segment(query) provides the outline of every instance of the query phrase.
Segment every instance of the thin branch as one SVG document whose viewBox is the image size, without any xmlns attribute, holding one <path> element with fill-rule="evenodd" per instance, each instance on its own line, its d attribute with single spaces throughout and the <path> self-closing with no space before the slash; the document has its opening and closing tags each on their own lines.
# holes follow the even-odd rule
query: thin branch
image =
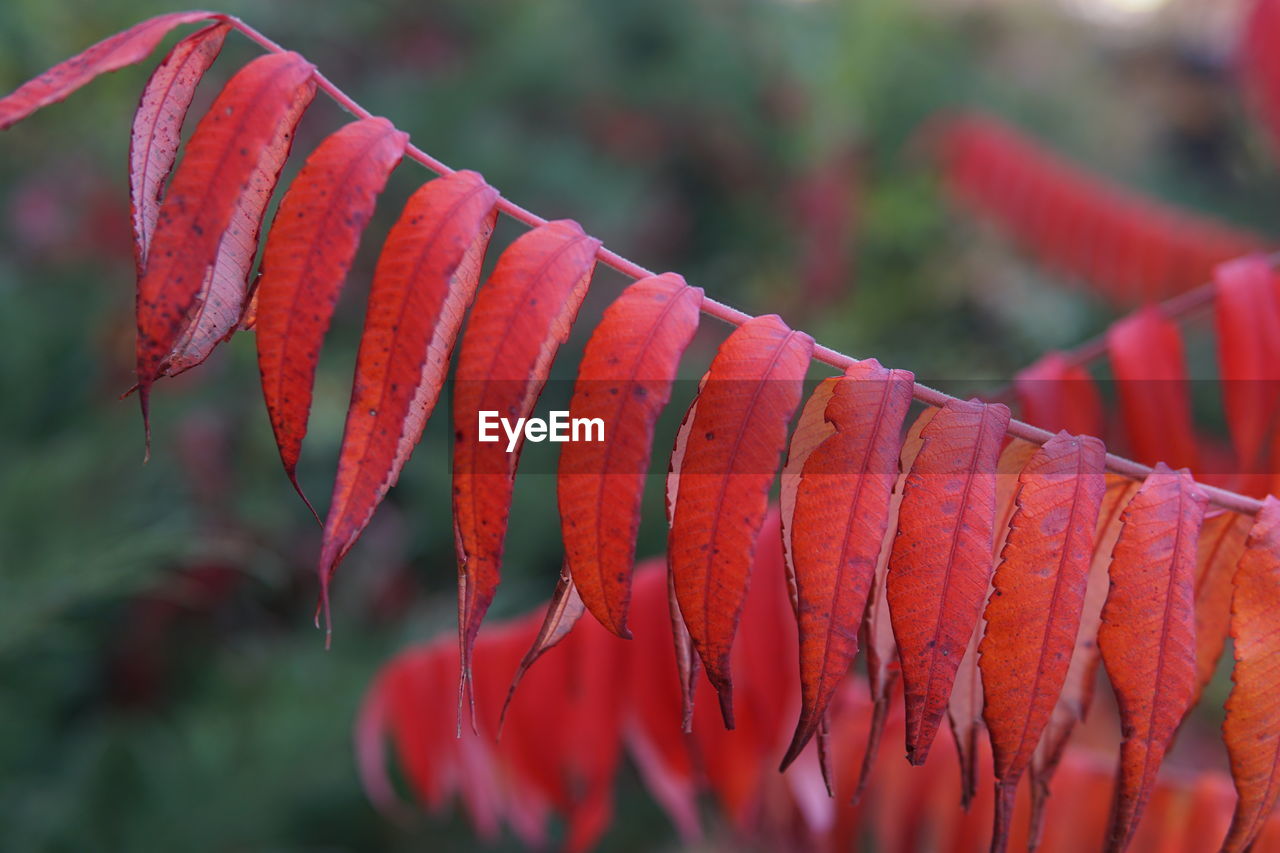
<svg viewBox="0 0 1280 853">
<path fill-rule="evenodd" d="M 1262 504 L 1258 500 L 1216 487 L 1199 484 L 1211 501 L 1228 510 L 1253 515 L 1260 511 Z M 655 275 L 650 270 L 602 246 L 596 254 L 599 262 L 633 279 Z M 315 76 L 318 87 L 344 109 L 359 118 L 367 118 L 373 115 L 317 70 Z M 702 304 L 702 312 L 730 325 L 738 326 L 754 318 L 750 314 L 706 296 Z M 1141 481 L 1151 472 L 1152 468 L 1108 452 L 1106 459 L 1107 471 Z M 498 210 L 529 227 L 540 227 L 548 221 L 501 195 L 497 203 Z M 276 53 L 287 52 L 284 48 L 235 16 L 228 16 L 223 18 L 235 29 L 267 50 Z M 1011 420 L 1007 430 L 1009 435 L 1041 445 L 1053 437 L 1052 433 L 1018 420 Z M 842 371 L 857 361 L 852 357 L 818 343 L 812 352 L 815 359 Z M 411 143 L 406 149 L 406 155 L 438 175 L 447 175 L 456 171 Z M 958 399 L 926 385 L 915 383 L 913 393 L 915 399 L 928 405 L 939 407 Z"/>
</svg>

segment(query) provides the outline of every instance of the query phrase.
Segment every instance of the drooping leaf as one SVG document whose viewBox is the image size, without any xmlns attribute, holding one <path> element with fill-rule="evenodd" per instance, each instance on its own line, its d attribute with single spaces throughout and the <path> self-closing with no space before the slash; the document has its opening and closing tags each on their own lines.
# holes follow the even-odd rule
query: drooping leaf
<svg viewBox="0 0 1280 853">
<path fill-rule="evenodd" d="M 462 650 L 460 693 L 467 689 L 471 676 L 471 650 L 484 615 L 496 592 L 521 440 L 509 451 L 505 435 L 494 441 L 480 442 L 479 413 L 487 411 L 507 420 L 512 427 L 530 415 L 544 385 L 557 350 L 566 338 L 588 288 L 600 242 L 586 235 L 576 223 L 560 219 L 523 234 L 505 250 L 477 299 L 461 344 L 455 381 L 453 502 L 455 537 L 458 551 L 459 637 Z"/>
<path fill-rule="evenodd" d="M 250 279 L 266 209 L 273 194 L 282 168 L 291 150 L 295 128 L 312 95 L 313 89 L 307 89 L 297 98 L 277 127 L 274 135 L 262 154 L 235 206 L 229 223 L 218 246 L 217 257 L 197 296 L 196 304 L 177 343 L 165 361 L 163 373 L 170 376 L 183 372 L 203 362 L 217 345 L 227 340 L 246 323 L 246 315 L 251 311 L 256 315 L 256 288 L 250 294 Z"/>
<path fill-rule="evenodd" d="M 898 474 L 890 501 L 885 536 L 882 542 L 868 599 L 861 632 L 866 653 L 868 683 L 873 706 L 872 718 L 867 738 L 867 743 L 854 795 L 854 802 L 859 802 L 866 788 L 879 750 L 879 745 L 888 715 L 893 687 L 900 675 L 897 647 L 892 628 L 887 597 L 886 583 L 889 561 L 896 535 L 906 479 L 923 444 L 922 432 L 939 410 L 935 408 L 926 408 L 915 420 L 905 436 L 899 457 Z"/>
<path fill-rule="evenodd" d="M 885 535 L 893 487 L 897 479 L 901 429 L 911 403 L 914 378 L 909 372 L 886 370 L 873 359 L 855 363 L 837 380 L 826 380 L 811 399 L 793 437 L 782 486 L 782 515 L 784 546 L 794 583 L 796 616 L 799 627 L 802 707 L 793 740 L 783 760 L 783 770 L 794 760 L 817 729 L 856 652 L 858 631 L 867 607 L 868 595 Z"/>
<path fill-rule="evenodd" d="M 62 100 L 101 74 L 116 70 L 141 61 L 177 26 L 221 17 L 206 11 L 186 11 L 169 13 L 151 18 L 95 44 L 76 56 L 57 65 L 31 80 L 0 100 L 0 130 L 6 129 L 43 107 Z"/>
<path fill-rule="evenodd" d="M 1079 628 L 1061 691 L 1032 758 L 1030 769 L 1032 801 L 1029 835 L 1035 846 L 1041 836 L 1050 785 L 1075 725 L 1083 720 L 1092 703 L 1100 660 L 1097 638 L 1102 612 L 1110 587 L 1109 569 L 1113 550 L 1122 528 L 1122 513 L 1140 486 L 1138 482 L 1119 475 L 1106 474 L 1106 489 L 1099 512 Z"/>
<path fill-rule="evenodd" d="M 998 788 L 993 849 L 1003 850 L 1007 844 L 1016 790 L 1057 702 L 1077 640 L 1093 554 L 1094 533 L 1105 490 L 1105 450 L 1099 439 L 1060 432 L 1034 455 L 1020 476 L 1015 510 L 994 579 L 994 590 L 986 609 L 987 629 L 980 648 L 985 708 L 984 717 L 991 736 Z"/>
<path fill-rule="evenodd" d="M 1251 522 L 1250 517 L 1227 511 L 1206 514 L 1198 545 L 1195 580 L 1195 606 L 1197 674 L 1197 699 L 1212 678 L 1224 648 L 1229 629 L 1232 594 L 1232 579 L 1244 549 Z"/>
<path fill-rule="evenodd" d="M 478 284 L 482 260 L 495 224 L 497 193 L 475 172 L 462 171 L 424 183 L 410 198 L 385 242 L 373 277 L 331 503 L 326 520 L 319 570 L 322 585 L 326 585 L 337 566 L 358 538 L 411 455 L 438 400 L 465 311 L 471 303 Z"/>
<path fill-rule="evenodd" d="M 569 411 L 570 419 L 598 419 L 604 426 L 604 441 L 566 442 L 561 451 L 557 484 L 567 565 L 585 605 L 602 624 L 618 636 L 627 637 L 626 614 L 642 498 L 656 421 L 669 399 L 679 360 L 698 326 L 703 290 L 686 285 L 679 275 L 668 274 L 641 279 L 630 286 L 609 306 L 585 349 Z"/>
<path fill-rule="evenodd" d="M 733 728 L 730 652 L 749 581 L 752 556 L 767 507 L 767 497 L 786 443 L 788 424 L 799 403 L 813 345 L 809 335 L 791 330 L 774 314 L 745 321 L 720 347 L 699 397 L 687 436 L 669 540 L 669 555 L 679 608 L 711 684 L 717 689 L 726 726 Z"/>
<path fill-rule="evenodd" d="M 1230 626 L 1235 653 L 1232 690 L 1226 704 L 1224 734 L 1238 795 L 1234 817 L 1222 850 L 1233 852 L 1250 850 L 1280 797 L 1280 632 L 1276 627 L 1276 614 L 1280 604 L 1280 501 L 1268 496 L 1249 535 L 1246 549 L 1235 574 Z"/>
<path fill-rule="evenodd" d="M 566 573 L 562 572 L 535 640 L 520 662 L 512 679 L 499 719 L 499 733 L 512 699 L 526 671 L 545 653 L 561 641 L 574 628 L 584 611 L 584 604 L 572 580 Z"/>
<path fill-rule="evenodd" d="M 1181 337 L 1177 326 L 1156 307 L 1148 306 L 1115 323 L 1107 333 L 1108 351 L 1130 450 L 1137 460 L 1150 464 L 1165 462 L 1176 467 L 1197 468 L 1198 453 L 1191 417 L 1189 390 Z"/>
<path fill-rule="evenodd" d="M 886 585 L 891 621 L 900 656 L 907 712 L 906 744 L 909 761 L 923 764 L 948 702 L 957 669 L 976 625 L 991 577 L 997 458 L 1010 416 L 1006 406 L 956 400 L 941 408 L 921 433 L 923 445 L 905 481 L 897 531 L 890 558 Z"/>
<path fill-rule="evenodd" d="M 1220 265 L 1214 272 L 1214 314 L 1218 345 L 1218 358 L 1225 412 L 1241 473 L 1259 471 L 1265 463 L 1267 438 L 1276 428 L 1277 411 L 1280 406 L 1280 305 L 1277 301 L 1278 282 L 1267 257 L 1252 255 Z"/>
<path fill-rule="evenodd" d="M 678 676 L 681 692 L 681 730 L 687 733 L 691 732 L 699 661 L 677 599 L 674 570 L 668 553 L 667 562 L 667 603 Z M 698 404 L 696 395 L 684 416 L 678 429 L 669 463 L 664 492 L 664 499 L 668 528 L 673 525 L 676 502 L 678 498 L 684 459 Z M 704 374 L 699 382 L 698 395 L 705 387 L 708 375 Z"/>
<path fill-rule="evenodd" d="M 256 195 L 262 183 L 272 186 L 292 138 L 292 126 L 315 94 L 314 67 L 296 53 L 279 53 L 254 59 L 230 80 L 196 128 L 161 207 L 143 275 L 137 286 L 137 377 L 140 402 L 146 422 L 150 387 L 159 376 L 179 370 L 184 356 L 197 346 L 191 330 L 205 327 L 200 318 L 212 310 L 211 304 L 222 297 L 213 287 L 226 240 L 238 244 L 250 235 L 238 232 L 247 224 L 239 213 L 243 198 Z M 263 163 L 275 164 L 277 172 L 263 176 Z M 234 322 L 223 333 L 233 330 L 241 312 L 236 305 Z"/>
<path fill-rule="evenodd" d="M 1173 471 L 1160 462 L 1148 476 L 1123 513 L 1121 532 L 1114 550 L 1110 570 L 1111 587 L 1103 611 L 1098 643 L 1106 670 L 1116 694 L 1124 736 L 1114 802 L 1106 843 L 1109 852 L 1127 848 L 1152 790 L 1156 774 L 1176 730 L 1194 700 L 1196 680 L 1194 590 L 1196 547 L 1207 500 L 1187 471 Z"/>
<path fill-rule="evenodd" d="M 968 812 L 978 791 L 981 736 L 986 727 L 983 715 L 985 702 L 981 670 L 979 666 L 979 647 L 987 626 L 985 614 L 979 617 L 957 671 L 947 710 L 948 722 L 955 742 L 961 777 L 961 807 Z M 1040 447 L 1020 439 L 1011 439 L 1004 447 L 997 462 L 995 512 L 992 556 L 993 566 L 998 566 L 1016 506 L 1020 474 Z M 984 606 L 991 596 L 993 587 L 989 584 L 984 599 Z"/>
<path fill-rule="evenodd" d="M 197 86 L 218 55 L 230 28 L 228 24 L 218 23 L 197 31 L 179 41 L 152 74 L 142 94 L 133 124 L 130 148 L 130 195 L 135 247 L 135 259 L 139 275 L 145 267 L 146 258 L 159 212 L 165 182 L 171 173 L 181 141 L 180 133 Z"/>
<path fill-rule="evenodd" d="M 354 121 L 327 137 L 308 159 L 283 199 L 266 242 L 257 294 L 257 349 L 263 392 L 284 469 L 303 500 L 296 470 L 310 411 L 316 367 L 323 340 L 364 229 L 390 173 L 402 156 L 409 137 L 385 119 L 371 118 Z M 321 581 L 326 584 L 328 571 L 323 571 Z"/>
<path fill-rule="evenodd" d="M 1102 400 L 1096 384 L 1088 371 L 1079 365 L 1069 362 L 1061 352 L 1050 352 L 1028 367 L 1018 372 L 1013 381 L 1013 388 L 1019 404 L 1023 420 L 1052 432 L 1064 430 L 1070 434 L 1103 437 L 1105 426 Z"/>
</svg>

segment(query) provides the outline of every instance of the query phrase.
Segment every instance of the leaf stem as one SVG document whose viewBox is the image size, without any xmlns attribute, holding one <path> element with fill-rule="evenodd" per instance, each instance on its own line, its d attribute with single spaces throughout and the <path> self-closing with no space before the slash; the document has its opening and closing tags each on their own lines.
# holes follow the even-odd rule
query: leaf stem
<svg viewBox="0 0 1280 853">
<path fill-rule="evenodd" d="M 1263 506 L 1258 500 L 1206 484 L 1199 484 L 1212 502 L 1225 509 L 1254 516 Z M 372 114 L 317 70 L 315 74 L 317 86 L 345 110 L 360 118 L 369 118 Z M 633 279 L 651 276 L 654 272 L 602 246 L 596 254 L 599 262 Z M 702 312 L 735 327 L 741 325 L 753 316 L 729 305 L 705 296 L 702 305 Z M 1108 452 L 1106 459 L 1107 470 L 1137 480 L 1145 479 L 1152 468 Z M 280 53 L 287 50 L 234 15 L 220 16 L 235 29 L 268 51 Z M 497 209 L 529 227 L 540 227 L 548 221 L 503 196 L 497 200 Z M 1052 433 L 1018 420 L 1011 420 L 1007 429 L 1009 435 L 1041 445 L 1052 438 Z M 842 371 L 857 361 L 853 357 L 817 343 L 813 351 L 815 359 Z M 440 176 L 456 171 L 411 143 L 406 147 L 406 155 Z M 957 399 L 941 391 L 916 382 L 912 393 L 915 399 L 928 405 L 939 407 Z M 1195 307 L 1212 300 L 1212 288 L 1206 288 L 1208 295 L 1194 296 L 1202 289 L 1198 288 L 1183 295 Z"/>
</svg>

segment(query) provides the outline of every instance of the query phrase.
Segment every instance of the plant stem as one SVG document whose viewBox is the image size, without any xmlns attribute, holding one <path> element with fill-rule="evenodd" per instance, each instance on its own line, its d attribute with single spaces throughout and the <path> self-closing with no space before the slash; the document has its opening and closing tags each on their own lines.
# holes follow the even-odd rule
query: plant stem
<svg viewBox="0 0 1280 853">
<path fill-rule="evenodd" d="M 1261 501 L 1220 488 L 1199 484 L 1212 502 L 1228 510 L 1253 515 L 1261 510 Z M 602 246 L 596 254 L 599 262 L 633 279 L 655 275 L 652 271 Z M 344 109 L 359 118 L 369 118 L 373 115 L 317 70 L 315 76 L 318 87 Z M 748 313 L 705 296 L 702 303 L 702 312 L 737 327 L 754 317 Z M 1108 452 L 1106 459 L 1107 470 L 1137 480 L 1145 479 L 1152 468 Z M 548 221 L 501 195 L 496 204 L 501 212 L 530 227 L 540 227 Z M 279 53 L 287 50 L 237 17 L 220 16 L 235 29 L 268 51 Z M 1010 421 L 1007 431 L 1009 435 L 1041 445 L 1053 437 L 1052 433 L 1016 419 Z M 842 371 L 857 361 L 853 357 L 817 343 L 812 353 L 815 359 Z M 405 154 L 438 175 L 447 175 L 456 171 L 413 144 L 408 144 Z M 939 407 L 958 399 L 926 385 L 915 383 L 913 393 L 915 399 L 928 405 Z"/>
</svg>

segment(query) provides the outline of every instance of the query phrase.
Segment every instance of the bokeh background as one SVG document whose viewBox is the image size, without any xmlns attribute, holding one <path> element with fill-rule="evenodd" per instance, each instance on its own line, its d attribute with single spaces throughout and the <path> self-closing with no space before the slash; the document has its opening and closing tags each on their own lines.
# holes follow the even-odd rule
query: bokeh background
<svg viewBox="0 0 1280 853">
<path fill-rule="evenodd" d="M 1001 383 L 1047 348 L 1068 346 L 1105 328 L 1118 309 L 1045 273 L 995 234 L 948 206 L 918 131 L 937 110 L 972 105 L 1002 115 L 1083 164 L 1128 186 L 1270 235 L 1280 230 L 1280 172 L 1231 75 L 1230 56 L 1243 4 L 1236 0 L 437 0 L 433 2 L 223 1 L 219 5 L 310 60 L 374 113 L 388 116 L 445 163 L 478 170 L 507 196 L 549 218 L 573 217 L 612 248 L 654 269 L 679 271 L 714 297 L 755 313 L 777 312 L 824 343 L 968 393 Z M 319 531 L 282 474 L 258 388 L 252 336 L 240 335 L 201 368 L 155 389 L 156 449 L 145 467 L 136 402 L 116 399 L 133 381 L 133 277 L 125 168 L 130 114 L 154 60 L 110 76 L 0 137 L 0 848 L 19 850 L 467 849 L 472 835 L 460 818 L 390 824 L 367 806 L 356 777 L 349 729 L 362 693 L 379 664 L 405 645 L 454 629 L 454 575 L 445 420 L 438 412 L 404 476 L 337 577 L 333 650 L 311 626 Z M 408 162 L 397 170 L 363 242 L 323 359 L 300 478 L 322 507 L 333 475 L 373 259 L 404 198 L 429 175 Z M 172 3 L 11 0 L 0 5 L 0 89 L 7 91 L 48 66 Z M 550 476 L 554 450 L 533 446 L 516 494 L 504 582 L 490 618 L 525 611 L 551 593 L 560 559 Z M 627 769 L 605 850 L 647 850 L 675 845 L 672 828 Z M 555 374 L 570 379 L 587 329 L 624 280 L 604 268 Z M 288 175 L 343 115 L 322 95 L 305 117 Z M 203 88 L 196 110 L 255 48 L 234 34 Z M 728 330 L 709 320 L 682 368 L 696 378 Z M 662 550 L 661 491 L 652 482 L 640 552 Z M 1212 735 L 1228 682 L 1220 676 L 1193 725 Z M 1192 376 L 1213 374 L 1192 333 Z M 519 232 L 506 221 L 494 247 Z"/>
</svg>

